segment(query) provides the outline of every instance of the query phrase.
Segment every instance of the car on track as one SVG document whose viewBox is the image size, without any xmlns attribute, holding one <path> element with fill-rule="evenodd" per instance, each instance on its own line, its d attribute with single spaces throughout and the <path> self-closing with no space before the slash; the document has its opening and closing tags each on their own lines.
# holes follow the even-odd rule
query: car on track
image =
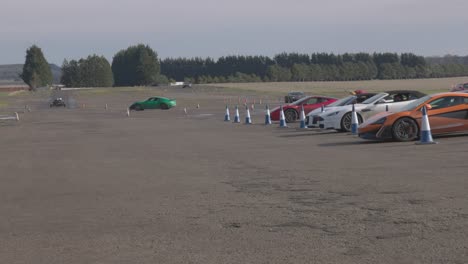
<svg viewBox="0 0 468 264">
<path fill-rule="evenodd" d="M 147 99 L 147 100 L 134 102 L 129 108 L 130 110 L 141 111 L 147 109 L 169 109 L 176 106 L 176 100 L 163 97 L 151 97 Z"/>
<path fill-rule="evenodd" d="M 284 113 L 286 122 L 293 122 L 299 119 L 302 106 L 304 107 L 304 112 L 306 115 L 313 110 L 332 103 L 338 99 L 332 97 L 322 96 L 307 96 L 292 103 L 282 106 Z M 280 107 L 277 107 L 272 110 L 270 114 L 271 120 L 275 121 L 279 121 L 280 117 L 280 111 L 281 111 Z"/>
<path fill-rule="evenodd" d="M 410 103 L 395 113 L 389 112 L 382 112 L 370 118 L 358 127 L 358 136 L 364 139 L 381 140 L 410 141 L 417 139 L 420 135 L 420 131 L 422 120 L 422 107 L 426 106 L 429 121 L 432 135 L 437 135 L 464 132 L 468 132 L 468 93 L 457 93 L 449 92 L 425 96 Z"/>
<path fill-rule="evenodd" d="M 453 87 L 450 91 L 453 92 L 468 91 L 468 83 L 460 83 L 462 84 L 458 84 Z"/>
<path fill-rule="evenodd" d="M 293 92 L 289 92 L 285 97 L 285 103 L 292 103 L 302 98 L 306 97 L 306 95 L 302 92 L 294 91 Z"/>
<path fill-rule="evenodd" d="M 368 118 L 370 113 L 376 114 L 380 111 L 386 111 L 387 108 L 394 112 L 415 100 L 424 96 L 424 94 L 417 91 L 405 90 L 393 90 L 377 94 L 359 104 L 354 105 L 357 115 L 359 124 Z M 338 107 L 332 111 L 325 112 L 319 115 L 318 120 L 320 123 L 320 128 L 329 129 L 334 129 L 342 132 L 351 131 L 351 125 L 352 105 L 347 105 Z M 368 114 L 365 114 L 361 111 L 366 108 L 369 109 Z M 400 98 L 401 94 L 406 94 L 402 101 Z"/>
<path fill-rule="evenodd" d="M 66 103 L 65 102 L 62 98 L 58 97 L 59 98 L 55 98 L 50 104 L 51 109 L 53 107 L 66 107 Z"/>
<path fill-rule="evenodd" d="M 375 93 L 361 93 L 349 96 L 340 99 L 326 106 L 318 108 L 308 113 L 306 117 L 306 123 L 309 128 L 319 127 L 318 116 L 323 112 L 332 111 L 338 107 L 348 105 L 355 103 L 355 104 L 360 103 L 377 94 Z"/>
</svg>

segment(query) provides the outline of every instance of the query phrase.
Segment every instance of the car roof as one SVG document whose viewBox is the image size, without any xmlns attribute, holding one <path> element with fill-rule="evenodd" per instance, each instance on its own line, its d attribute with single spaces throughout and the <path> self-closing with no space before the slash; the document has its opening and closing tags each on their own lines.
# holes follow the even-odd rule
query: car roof
<svg viewBox="0 0 468 264">
<path fill-rule="evenodd" d="M 393 94 L 400 93 L 411 93 L 422 97 L 423 96 L 427 95 L 426 94 L 419 91 L 413 90 L 387 90 L 389 91 L 385 91 L 385 93 Z"/>
</svg>

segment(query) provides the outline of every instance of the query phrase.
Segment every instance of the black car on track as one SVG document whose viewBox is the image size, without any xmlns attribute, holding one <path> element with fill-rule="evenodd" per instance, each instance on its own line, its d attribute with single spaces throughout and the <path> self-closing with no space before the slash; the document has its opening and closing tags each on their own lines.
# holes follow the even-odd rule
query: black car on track
<svg viewBox="0 0 468 264">
<path fill-rule="evenodd" d="M 50 104 L 51 109 L 53 107 L 66 107 L 66 105 L 63 99 L 61 98 L 55 98 Z"/>
</svg>

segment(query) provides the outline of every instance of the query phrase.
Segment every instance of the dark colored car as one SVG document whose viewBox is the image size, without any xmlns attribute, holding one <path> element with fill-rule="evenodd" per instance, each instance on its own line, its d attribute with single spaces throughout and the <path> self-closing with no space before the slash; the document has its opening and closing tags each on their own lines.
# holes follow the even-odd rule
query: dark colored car
<svg viewBox="0 0 468 264">
<path fill-rule="evenodd" d="M 285 97 L 285 103 L 292 103 L 300 99 L 305 97 L 306 95 L 302 92 L 289 92 Z"/>
<path fill-rule="evenodd" d="M 66 105 L 63 99 L 61 98 L 56 98 L 50 103 L 50 107 L 66 107 Z"/>
</svg>

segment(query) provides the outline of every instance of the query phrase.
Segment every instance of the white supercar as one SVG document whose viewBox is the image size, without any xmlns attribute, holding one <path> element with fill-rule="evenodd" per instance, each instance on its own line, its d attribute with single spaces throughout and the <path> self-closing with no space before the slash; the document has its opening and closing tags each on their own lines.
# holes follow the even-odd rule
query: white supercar
<svg viewBox="0 0 468 264">
<path fill-rule="evenodd" d="M 359 104 L 354 105 L 358 118 L 359 124 L 363 122 L 368 118 L 378 113 L 386 111 L 397 112 L 406 105 L 419 98 L 426 95 L 416 91 L 408 91 L 389 91 L 384 93 L 380 93 L 370 98 Z M 345 132 L 351 130 L 352 105 L 346 105 L 342 106 L 330 108 L 318 116 L 318 123 L 320 128 L 329 129 L 334 129 Z"/>
</svg>

